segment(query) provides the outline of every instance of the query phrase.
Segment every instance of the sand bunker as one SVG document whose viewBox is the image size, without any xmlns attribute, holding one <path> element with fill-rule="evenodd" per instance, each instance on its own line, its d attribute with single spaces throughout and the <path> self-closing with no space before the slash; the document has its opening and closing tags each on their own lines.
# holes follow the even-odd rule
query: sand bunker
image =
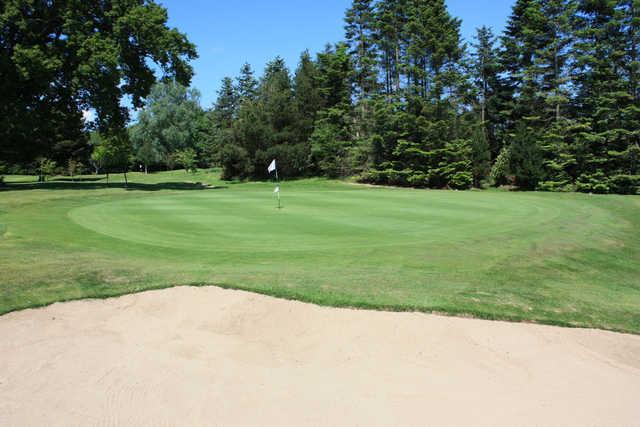
<svg viewBox="0 0 640 427">
<path fill-rule="evenodd" d="M 0 316 L 0 426 L 173 425 L 363 425 L 483 425 L 640 426 L 640 337 L 615 333 L 412 314 L 332 309 L 223 289 L 182 287 L 101 301 L 80 301 Z"/>
</svg>

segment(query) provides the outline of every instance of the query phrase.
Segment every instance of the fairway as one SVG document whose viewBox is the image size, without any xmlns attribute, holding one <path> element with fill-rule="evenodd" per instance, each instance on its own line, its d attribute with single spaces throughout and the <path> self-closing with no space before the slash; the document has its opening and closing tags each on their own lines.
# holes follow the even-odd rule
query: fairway
<svg viewBox="0 0 640 427">
<path fill-rule="evenodd" d="M 640 332 L 640 197 L 540 193 L 431 191 L 368 187 L 318 179 L 287 182 L 282 186 L 283 209 L 277 210 L 270 183 L 223 183 L 212 173 L 173 172 L 150 175 L 135 174 L 129 191 L 103 181 L 53 182 L 39 186 L 23 178 L 0 193 L 0 270 L 0 313 L 74 298 L 110 296 L 148 289 L 187 284 L 214 284 L 329 305 L 445 313 Z M 214 189 L 185 181 L 211 183 Z"/>
</svg>

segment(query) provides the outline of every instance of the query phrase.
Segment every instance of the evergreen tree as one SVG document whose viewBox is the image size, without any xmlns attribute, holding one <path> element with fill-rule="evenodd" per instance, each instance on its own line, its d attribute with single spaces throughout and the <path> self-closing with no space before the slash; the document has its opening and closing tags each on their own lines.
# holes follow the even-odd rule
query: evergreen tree
<svg viewBox="0 0 640 427">
<path fill-rule="evenodd" d="M 352 173 L 353 149 L 352 133 L 350 127 L 352 111 L 350 78 L 352 74 L 352 65 L 347 46 L 341 43 L 335 46 L 327 46 L 323 52 L 318 55 L 318 80 L 322 109 L 318 114 L 314 132 L 311 137 L 311 159 L 317 171 L 328 176 L 340 176 Z"/>
<path fill-rule="evenodd" d="M 460 36 L 460 21 L 449 14 L 443 0 L 434 0 L 429 2 L 411 1 L 393 4 L 400 9 L 398 16 L 405 17 L 401 33 L 403 42 L 395 63 L 401 72 L 406 84 L 394 103 L 394 108 L 379 109 L 375 119 L 394 124 L 393 132 L 372 135 L 372 152 L 375 159 L 383 152 L 392 154 L 383 162 L 377 161 L 384 170 L 373 170 L 368 176 L 375 180 L 400 185 L 461 188 L 469 188 L 473 183 L 470 130 L 465 128 L 459 114 L 464 103 L 466 78 L 462 70 L 463 49 Z"/>
<path fill-rule="evenodd" d="M 487 141 L 490 147 L 493 159 L 498 156 L 501 146 L 497 136 L 500 132 L 500 114 L 499 110 L 502 87 L 500 79 L 501 69 L 498 50 L 495 46 L 496 39 L 490 27 L 483 26 L 477 30 L 475 48 L 472 61 L 473 80 L 478 93 L 479 117 Z"/>
<path fill-rule="evenodd" d="M 237 94 L 240 102 L 249 101 L 253 101 L 256 96 L 258 83 L 254 76 L 254 73 L 249 63 L 244 63 L 240 71 L 240 75 L 237 79 Z"/>
<path fill-rule="evenodd" d="M 637 33 L 639 8 L 637 2 L 622 0 L 605 0 L 597 2 L 580 2 L 576 48 L 577 54 L 575 77 L 578 89 L 578 99 L 579 117 L 589 123 L 592 131 L 586 135 L 586 156 L 585 167 L 578 179 L 578 189 L 584 191 L 613 192 L 636 192 L 640 181 L 637 176 L 638 172 L 640 113 L 640 106 L 638 102 L 636 74 L 637 66 Z"/>
<path fill-rule="evenodd" d="M 486 136 L 486 129 L 481 124 L 475 127 L 471 141 L 471 158 L 473 178 L 473 185 L 478 188 L 481 186 L 481 182 L 489 175 L 491 168 L 491 153 L 489 143 Z"/>
<path fill-rule="evenodd" d="M 225 129 L 231 128 L 237 113 L 238 103 L 238 96 L 235 88 L 233 84 L 233 80 L 229 77 L 225 77 L 222 81 L 222 85 L 218 92 L 218 97 L 215 103 L 214 110 L 215 119 L 219 127 Z"/>
<path fill-rule="evenodd" d="M 521 122 L 517 124 L 513 141 L 509 149 L 509 172 L 514 176 L 515 182 L 519 189 L 524 190 L 535 190 L 539 182 L 543 180 L 544 174 L 542 153 L 538 145 L 538 136 L 534 130 Z"/>
<path fill-rule="evenodd" d="M 591 135 L 591 129 L 589 125 L 582 121 L 562 117 L 547 126 L 540 138 L 540 143 L 544 158 L 545 180 L 539 185 L 539 189 L 547 191 L 571 191 L 575 190 L 576 181 L 585 167 L 585 141 L 588 141 Z"/>
<path fill-rule="evenodd" d="M 279 169 L 284 176 L 300 176 L 308 169 L 309 145 L 299 139 L 299 117 L 294 95 L 293 83 L 288 69 L 283 59 L 278 57 L 266 65 L 265 71 L 258 88 L 255 100 L 241 103 L 237 119 L 234 123 L 233 132 L 233 147 L 224 149 L 223 164 L 229 166 L 229 171 L 225 165 L 225 176 L 246 176 L 267 177 L 265 166 L 274 158 L 278 159 Z"/>
<path fill-rule="evenodd" d="M 538 75 L 539 91 L 544 99 L 546 108 L 545 117 L 548 123 L 552 119 L 557 121 L 562 118 L 562 109 L 570 102 L 568 66 L 571 56 L 570 48 L 573 41 L 573 31 L 572 18 L 576 12 L 576 3 L 572 0 L 539 0 L 541 5 L 540 12 L 544 18 L 543 33 L 538 35 L 542 40 L 540 49 L 536 53 L 534 64 L 535 70 Z"/>
<path fill-rule="evenodd" d="M 294 85 L 294 94 L 298 117 L 298 131 L 297 140 L 301 142 L 307 141 L 313 131 L 317 113 L 321 107 L 321 100 L 319 88 L 318 66 L 312 59 L 308 51 L 306 51 L 301 55 L 299 64 L 295 74 Z"/>
<path fill-rule="evenodd" d="M 402 65 L 401 58 L 403 55 L 404 46 L 403 39 L 404 29 L 407 19 L 407 4 L 408 0 L 387 0 L 379 2 L 376 6 L 375 17 L 376 24 L 375 27 L 375 38 L 377 46 L 381 52 L 380 57 L 381 65 L 385 77 L 384 80 L 385 94 L 389 96 L 400 91 L 401 85 L 401 75 Z"/>
<path fill-rule="evenodd" d="M 536 37 L 541 31 L 538 25 L 542 15 L 539 2 L 535 0 L 516 0 L 501 39 L 500 66 L 505 75 L 504 81 L 504 93 L 500 100 L 500 113 L 502 118 L 505 140 L 509 132 L 512 132 L 516 124 L 525 117 L 533 117 L 541 111 L 541 103 L 536 90 L 535 79 L 532 74 L 535 55 L 538 45 Z"/>
<path fill-rule="evenodd" d="M 293 88 L 293 84 L 289 70 L 281 57 L 277 57 L 266 65 L 259 92 L 259 102 L 265 114 L 267 121 L 271 128 L 271 145 L 276 145 L 286 143 L 296 143 L 295 136 L 295 127 L 297 120 L 297 111 L 295 103 Z"/>
<path fill-rule="evenodd" d="M 356 84 L 356 95 L 360 101 L 370 98 L 375 91 L 377 86 L 377 53 L 375 48 L 374 33 L 374 8 L 372 0 L 353 0 L 351 8 L 346 11 L 345 22 L 346 40 L 352 60 L 354 76 L 354 80 Z"/>
<path fill-rule="evenodd" d="M 238 114 L 240 103 L 238 92 L 231 78 L 225 77 L 222 81 L 221 87 L 218 91 L 218 96 L 212 109 L 203 115 L 198 126 L 198 133 L 199 137 L 196 146 L 198 150 L 199 157 L 203 163 L 212 166 L 220 163 L 222 148 L 227 144 L 231 144 L 233 135 L 233 126 Z"/>
</svg>

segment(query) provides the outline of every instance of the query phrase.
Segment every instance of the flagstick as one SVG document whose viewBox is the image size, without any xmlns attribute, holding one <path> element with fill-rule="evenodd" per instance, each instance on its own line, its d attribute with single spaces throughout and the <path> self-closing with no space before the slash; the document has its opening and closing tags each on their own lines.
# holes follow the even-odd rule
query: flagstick
<svg viewBox="0 0 640 427">
<path fill-rule="evenodd" d="M 281 209 L 280 191 L 280 187 L 278 175 L 277 168 L 275 170 L 276 174 L 276 178 L 278 190 L 279 190 L 277 193 L 278 205 L 278 209 Z"/>
</svg>

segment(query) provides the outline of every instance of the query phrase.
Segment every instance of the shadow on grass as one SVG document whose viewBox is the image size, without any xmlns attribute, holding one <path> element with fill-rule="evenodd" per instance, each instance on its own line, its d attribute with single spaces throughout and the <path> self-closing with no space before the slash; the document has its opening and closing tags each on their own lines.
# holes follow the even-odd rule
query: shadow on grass
<svg viewBox="0 0 640 427">
<path fill-rule="evenodd" d="M 116 188 L 129 190 L 142 191 L 181 190 L 197 190 L 201 191 L 226 189 L 226 186 L 210 186 L 200 183 L 178 182 L 143 183 L 129 182 L 127 186 L 122 182 L 107 182 L 99 179 L 87 178 L 72 181 L 65 179 L 45 182 L 11 183 L 5 183 L 5 185 L 0 187 L 0 191 L 48 190 L 88 190 Z"/>
<path fill-rule="evenodd" d="M 75 182 L 79 183 L 86 182 L 100 182 L 98 181 L 106 182 L 106 179 L 103 177 L 78 177 L 74 178 L 68 177 L 57 177 L 59 178 L 52 179 L 51 182 Z"/>
</svg>

